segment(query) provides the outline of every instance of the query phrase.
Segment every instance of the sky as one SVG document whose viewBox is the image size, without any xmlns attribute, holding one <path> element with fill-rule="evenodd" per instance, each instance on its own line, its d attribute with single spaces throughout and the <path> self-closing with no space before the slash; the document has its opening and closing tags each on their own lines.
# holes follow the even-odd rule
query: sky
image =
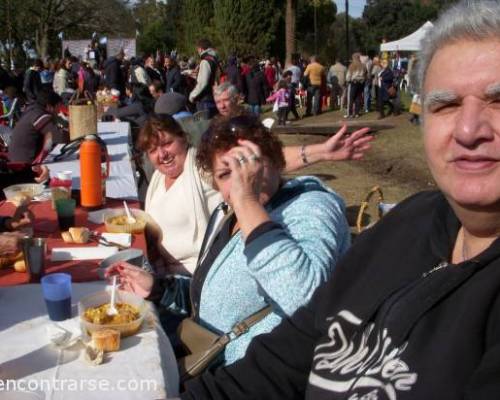
<svg viewBox="0 0 500 400">
<path fill-rule="evenodd" d="M 366 0 L 350 0 L 348 1 L 349 5 L 349 15 L 356 18 L 361 16 L 366 3 Z M 345 12 L 345 0 L 334 0 L 337 6 L 337 13 L 341 13 Z"/>
</svg>

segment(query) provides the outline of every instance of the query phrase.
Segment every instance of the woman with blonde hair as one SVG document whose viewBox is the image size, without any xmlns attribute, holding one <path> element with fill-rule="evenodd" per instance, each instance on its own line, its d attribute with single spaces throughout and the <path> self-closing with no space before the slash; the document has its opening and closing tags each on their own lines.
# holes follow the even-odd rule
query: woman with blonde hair
<svg viewBox="0 0 500 400">
<path fill-rule="evenodd" d="M 359 112 L 360 112 L 362 96 L 364 88 L 364 84 L 367 77 L 367 73 L 366 66 L 361 62 L 360 53 L 357 52 L 352 54 L 352 61 L 347 70 L 346 81 L 348 83 L 347 114 L 343 117 L 348 118 L 352 117 L 356 118 L 359 117 Z"/>
</svg>

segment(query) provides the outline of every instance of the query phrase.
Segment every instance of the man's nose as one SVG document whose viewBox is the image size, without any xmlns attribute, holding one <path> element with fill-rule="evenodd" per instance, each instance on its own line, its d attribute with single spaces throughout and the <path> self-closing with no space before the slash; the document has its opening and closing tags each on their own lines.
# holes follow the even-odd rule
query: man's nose
<svg viewBox="0 0 500 400">
<path fill-rule="evenodd" d="M 474 147 L 481 142 L 493 138 L 493 130 L 489 119 L 487 115 L 488 111 L 483 102 L 473 98 L 464 99 L 459 112 L 454 131 L 454 137 L 457 142 L 466 147 Z"/>
</svg>

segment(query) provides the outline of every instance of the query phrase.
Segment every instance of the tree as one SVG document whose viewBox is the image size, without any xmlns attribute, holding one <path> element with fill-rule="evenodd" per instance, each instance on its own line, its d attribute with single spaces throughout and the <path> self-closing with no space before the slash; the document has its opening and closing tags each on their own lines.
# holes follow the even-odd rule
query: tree
<svg viewBox="0 0 500 400">
<path fill-rule="evenodd" d="M 285 37 L 286 55 L 285 66 L 291 65 L 292 61 L 292 57 L 296 52 L 296 43 L 295 39 L 296 29 L 296 0 L 286 0 L 285 23 L 285 28 L 286 32 Z"/>
<path fill-rule="evenodd" d="M 74 35 L 76 38 L 89 37 L 94 31 L 104 34 L 131 36 L 135 34 L 135 25 L 130 11 L 127 7 L 128 0 L 46 0 L 42 2 L 38 0 L 24 0 L 23 2 L 15 0 L 0 1 L 0 20 L 7 20 L 9 14 L 11 25 L 9 31 L 17 53 L 23 52 L 24 56 L 29 49 L 34 49 L 39 57 L 46 58 L 50 55 L 59 55 L 59 49 L 57 37 L 59 32 L 64 32 L 66 38 Z M 7 40 L 4 31 L 0 35 L 0 40 L 5 44 Z"/>
<path fill-rule="evenodd" d="M 389 41 L 398 39 L 412 33 L 428 20 L 435 20 L 441 10 L 451 4 L 456 2 L 456 0 L 436 0 L 432 1 L 420 0 L 368 0 L 363 13 L 362 19 L 366 32 L 364 39 L 364 47 L 372 51 L 378 52 L 379 46 L 383 39 Z"/>
<path fill-rule="evenodd" d="M 177 45 L 183 54 L 193 54 L 197 41 L 202 38 L 211 38 L 213 34 L 212 21 L 214 14 L 213 0 L 184 0 L 180 17 L 181 22 L 180 27 L 180 36 Z"/>
<path fill-rule="evenodd" d="M 154 0 L 140 0 L 135 5 L 133 9 L 134 17 L 137 23 L 140 34 L 138 38 L 138 48 L 141 53 L 152 54 L 157 50 L 165 51 L 175 48 L 177 37 L 176 21 L 178 21 L 181 5 L 180 1 L 171 1 L 165 3 Z"/>
<path fill-rule="evenodd" d="M 297 6 L 297 17 L 296 15 L 297 26 L 296 37 L 298 38 L 297 43 L 298 50 L 307 55 L 311 55 L 314 51 L 315 43 L 315 33 L 317 36 L 317 40 L 319 45 L 318 50 L 318 55 L 323 63 L 331 60 L 335 54 L 335 43 L 333 31 L 337 9 L 334 2 L 327 0 L 299 0 Z M 317 32 L 314 31 L 314 18 L 315 8 L 316 6 L 317 24 Z"/>
<path fill-rule="evenodd" d="M 214 22 L 215 40 L 222 55 L 226 56 L 230 54 L 264 56 L 269 50 L 270 43 L 274 40 L 276 33 L 276 27 L 280 14 L 276 12 L 274 1 L 270 0 L 257 2 L 253 0 L 214 0 Z"/>
</svg>

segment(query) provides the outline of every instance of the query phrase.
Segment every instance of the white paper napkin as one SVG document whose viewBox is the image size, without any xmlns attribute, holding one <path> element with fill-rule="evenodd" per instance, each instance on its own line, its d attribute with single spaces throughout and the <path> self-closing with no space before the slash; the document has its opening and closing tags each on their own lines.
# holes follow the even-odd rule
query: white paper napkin
<svg viewBox="0 0 500 400">
<path fill-rule="evenodd" d="M 123 246 L 130 247 L 131 245 L 131 239 L 132 237 L 130 233 L 102 233 L 101 236 L 105 239 L 111 242 L 119 244 Z M 105 245 L 99 244 L 99 246 L 103 246 Z"/>
<path fill-rule="evenodd" d="M 104 259 L 118 252 L 118 247 L 105 247 L 98 246 L 94 247 L 76 247 L 52 248 L 51 261 L 83 260 L 89 260 Z"/>
</svg>

